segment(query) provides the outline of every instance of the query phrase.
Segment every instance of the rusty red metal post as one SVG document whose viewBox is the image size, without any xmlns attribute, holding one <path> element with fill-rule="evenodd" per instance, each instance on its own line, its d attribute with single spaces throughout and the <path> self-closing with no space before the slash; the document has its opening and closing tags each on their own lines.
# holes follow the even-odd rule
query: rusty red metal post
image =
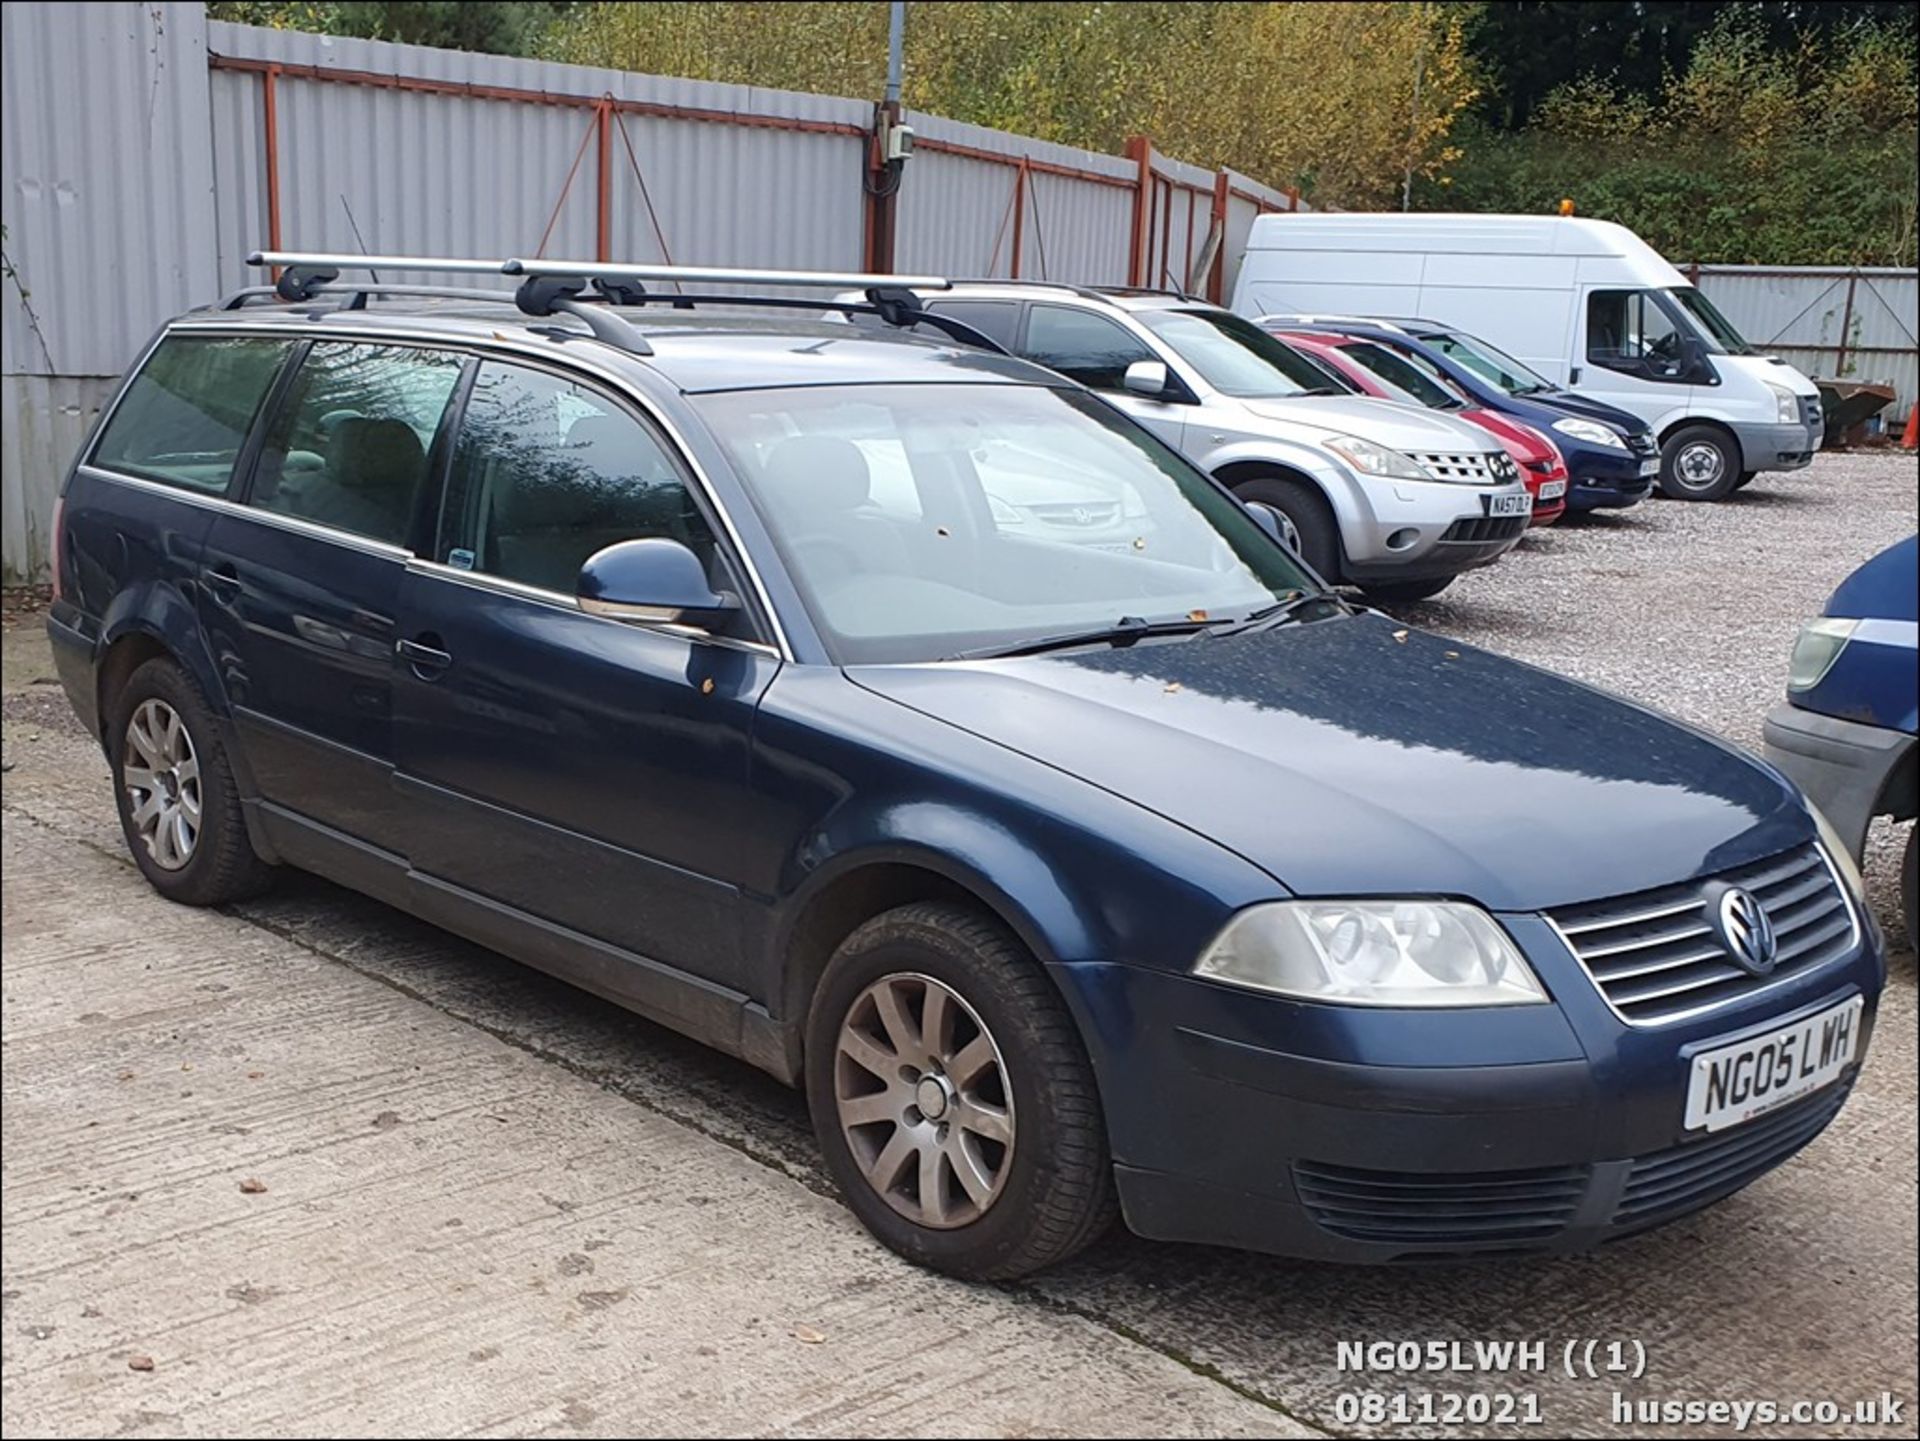
<svg viewBox="0 0 1920 1441">
<path fill-rule="evenodd" d="M 1230 175 L 1223 169 L 1216 174 L 1211 211 L 1213 227 L 1217 227 L 1220 238 L 1209 267 L 1206 285 L 1207 298 L 1214 304 L 1223 304 L 1226 233 L 1230 204 Z"/>
<path fill-rule="evenodd" d="M 263 149 L 264 153 L 268 248 L 277 251 L 282 249 L 280 198 L 276 82 L 281 70 L 278 66 L 269 65 L 262 71 L 263 101 Z M 277 284 L 280 274 L 280 267 L 271 267 L 271 278 Z"/>
<path fill-rule="evenodd" d="M 1151 140 L 1143 135 L 1128 136 L 1125 153 L 1128 159 L 1134 161 L 1137 167 L 1129 258 L 1129 284 L 1140 285 L 1149 260 L 1152 195 Z"/>
<path fill-rule="evenodd" d="M 1022 253 L 1024 238 L 1025 201 L 1028 170 L 1026 158 L 1022 156 L 1016 171 L 1013 220 L 1013 233 L 1010 278 L 1019 279 L 1021 275 Z"/>
<path fill-rule="evenodd" d="M 596 233 L 596 258 L 602 262 L 611 260 L 611 147 L 612 96 L 604 97 L 597 109 L 598 155 Z"/>
<path fill-rule="evenodd" d="M 1848 351 L 1849 334 L 1854 307 L 1858 270 L 1849 273 L 1839 338 L 1838 351 L 1835 368 L 1835 378 L 1844 378 Z"/>
</svg>

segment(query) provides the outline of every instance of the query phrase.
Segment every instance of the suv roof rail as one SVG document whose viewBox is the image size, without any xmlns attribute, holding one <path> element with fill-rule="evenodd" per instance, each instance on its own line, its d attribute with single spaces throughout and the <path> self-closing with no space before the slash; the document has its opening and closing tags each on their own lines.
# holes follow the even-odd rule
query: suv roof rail
<svg viewBox="0 0 1920 1441">
<path fill-rule="evenodd" d="M 270 294 L 293 304 L 325 294 L 349 294 L 346 308 L 363 308 L 369 295 L 417 295 L 510 301 L 529 316 L 567 314 L 581 320 L 599 340 L 641 356 L 654 353 L 644 336 L 611 308 L 663 303 L 685 310 L 704 304 L 762 306 L 876 315 L 892 327 L 909 329 L 924 320 L 964 344 L 1005 354 L 1004 347 L 970 325 L 926 311 L 915 289 L 948 290 L 953 284 L 943 277 L 553 260 L 510 257 L 501 261 L 344 253 L 255 251 L 247 263 L 284 268 L 275 286 L 250 288 L 229 297 L 225 308 L 240 308 L 252 296 Z M 830 287 L 862 289 L 867 300 L 862 304 L 747 292 L 734 294 L 649 294 L 643 281 L 668 279 L 678 284 L 741 284 L 753 287 Z M 518 289 L 510 293 L 427 286 L 388 286 L 376 280 L 380 268 L 502 275 L 521 279 Z M 367 285 L 335 286 L 342 269 L 374 271 L 376 279 Z"/>
<path fill-rule="evenodd" d="M 514 299 L 512 291 L 449 286 L 387 284 L 378 282 L 361 285 L 320 282 L 304 286 L 305 299 L 326 296 L 343 296 L 345 309 L 364 309 L 369 298 L 380 296 L 450 298 L 498 302 L 511 305 Z M 233 291 L 212 308 L 223 310 L 242 310 L 252 301 L 270 297 L 284 301 L 286 297 L 278 286 L 252 286 Z"/>
</svg>

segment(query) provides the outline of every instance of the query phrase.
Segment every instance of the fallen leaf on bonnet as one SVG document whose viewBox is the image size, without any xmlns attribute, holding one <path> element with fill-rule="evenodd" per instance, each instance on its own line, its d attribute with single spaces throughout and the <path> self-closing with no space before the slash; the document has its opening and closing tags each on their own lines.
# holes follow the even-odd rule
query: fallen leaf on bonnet
<svg viewBox="0 0 1920 1441">
<path fill-rule="evenodd" d="M 1176 681 L 1167 683 L 1164 688 L 1165 693 L 1171 694 L 1179 692 L 1182 688 L 1181 683 Z"/>
<path fill-rule="evenodd" d="M 1408 637 L 1409 631 L 1405 629 L 1394 631 L 1392 637 L 1396 642 L 1404 644 Z"/>
</svg>

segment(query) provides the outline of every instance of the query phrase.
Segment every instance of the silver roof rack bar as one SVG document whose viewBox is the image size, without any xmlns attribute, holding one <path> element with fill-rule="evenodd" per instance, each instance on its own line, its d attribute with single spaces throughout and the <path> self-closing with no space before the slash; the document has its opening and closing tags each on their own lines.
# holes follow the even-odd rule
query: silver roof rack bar
<svg viewBox="0 0 1920 1441">
<path fill-rule="evenodd" d="M 677 281 L 687 283 L 743 284 L 753 286 L 798 286 L 865 289 L 884 288 L 948 290 L 952 282 L 942 277 L 862 273 L 614 263 L 583 260 L 559 260 L 511 258 L 498 267 L 506 274 L 527 276 L 578 275 L 615 279 Z"/>
<path fill-rule="evenodd" d="M 503 262 L 473 259 L 332 253 L 257 251 L 249 255 L 247 264 L 256 266 L 306 267 L 342 270 L 421 270 L 453 273 L 500 274 L 507 273 Z"/>
</svg>

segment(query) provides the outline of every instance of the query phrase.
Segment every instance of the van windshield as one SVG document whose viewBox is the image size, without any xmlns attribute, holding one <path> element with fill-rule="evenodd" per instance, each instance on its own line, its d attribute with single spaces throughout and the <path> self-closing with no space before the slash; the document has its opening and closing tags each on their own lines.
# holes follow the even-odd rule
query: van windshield
<svg viewBox="0 0 1920 1441">
<path fill-rule="evenodd" d="M 1419 337 L 1427 344 L 1473 371 L 1493 385 L 1511 395 L 1527 395 L 1550 391 L 1556 388 L 1551 382 L 1483 340 L 1458 332 L 1440 332 Z"/>
<path fill-rule="evenodd" d="M 1710 352 L 1734 355 L 1751 355 L 1757 353 L 1727 318 L 1695 286 L 1670 287 L 1665 294 L 1673 298 L 1684 311 Z"/>
</svg>

